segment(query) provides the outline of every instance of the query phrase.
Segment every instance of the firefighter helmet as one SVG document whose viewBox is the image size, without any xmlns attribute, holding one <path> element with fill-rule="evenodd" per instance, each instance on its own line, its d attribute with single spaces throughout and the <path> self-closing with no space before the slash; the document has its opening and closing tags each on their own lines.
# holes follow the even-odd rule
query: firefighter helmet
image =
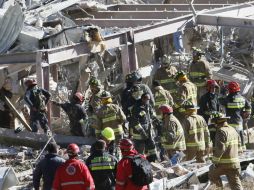
<svg viewBox="0 0 254 190">
<path fill-rule="evenodd" d="M 216 111 L 215 111 L 211 113 L 211 121 L 216 123 L 224 121 L 230 118 L 231 117 L 228 117 L 224 114 L 220 112 Z"/>
<path fill-rule="evenodd" d="M 132 81 L 135 82 L 141 80 L 142 80 L 142 76 L 140 72 L 137 70 L 138 71 L 134 71 L 131 75 L 132 75 Z"/>
<path fill-rule="evenodd" d="M 70 156 L 76 156 L 80 151 L 80 150 L 77 144 L 71 143 L 73 144 L 69 144 L 67 148 L 67 154 Z"/>
<path fill-rule="evenodd" d="M 99 80 L 94 77 L 92 77 L 89 82 L 89 85 L 92 86 L 98 86 L 96 87 L 100 86 L 100 80 Z"/>
<path fill-rule="evenodd" d="M 29 79 L 25 81 L 25 85 L 28 87 L 30 87 L 36 85 L 37 85 L 37 84 L 36 80 L 32 79 Z"/>
<path fill-rule="evenodd" d="M 200 56 L 204 54 L 204 52 L 202 52 L 202 50 L 196 47 L 192 47 L 193 56 L 197 56 L 195 55 Z"/>
<path fill-rule="evenodd" d="M 73 97 L 75 97 L 73 98 L 79 101 L 82 102 L 84 101 L 84 97 L 80 92 L 76 92 Z"/>
<path fill-rule="evenodd" d="M 183 104 L 183 108 L 184 106 L 185 110 L 190 109 L 199 109 L 199 107 L 195 105 L 192 101 L 188 100 L 186 100 Z"/>
<path fill-rule="evenodd" d="M 233 93 L 238 92 L 240 91 L 240 87 L 239 83 L 235 82 L 230 82 L 227 87 L 228 87 L 229 93 Z"/>
<path fill-rule="evenodd" d="M 170 106 L 166 104 L 164 104 L 160 106 L 159 109 L 163 114 L 166 114 L 173 113 L 173 108 Z"/>
<path fill-rule="evenodd" d="M 110 141 L 115 140 L 115 136 L 114 131 L 112 128 L 108 127 L 105 127 L 107 128 L 103 129 L 101 133 L 103 137 L 107 138 L 106 139 Z"/>
<path fill-rule="evenodd" d="M 130 139 L 124 138 L 125 139 L 121 139 L 120 142 L 120 149 L 123 151 L 128 151 L 133 149 L 134 148 L 134 144 L 133 143 Z"/>
<path fill-rule="evenodd" d="M 127 74 L 125 77 L 125 82 L 131 82 L 129 83 L 133 82 L 132 79 L 132 75 L 131 74 Z"/>
<path fill-rule="evenodd" d="M 207 80 L 207 87 L 218 87 L 218 85 L 216 81 L 211 79 L 209 80 Z"/>
<path fill-rule="evenodd" d="M 106 91 L 103 91 L 101 94 L 100 98 L 102 99 L 105 98 L 111 98 L 111 96 L 110 92 Z"/>
<path fill-rule="evenodd" d="M 178 71 L 175 76 L 175 80 L 179 80 L 179 78 L 187 76 L 185 75 L 187 74 L 183 71 Z"/>
</svg>

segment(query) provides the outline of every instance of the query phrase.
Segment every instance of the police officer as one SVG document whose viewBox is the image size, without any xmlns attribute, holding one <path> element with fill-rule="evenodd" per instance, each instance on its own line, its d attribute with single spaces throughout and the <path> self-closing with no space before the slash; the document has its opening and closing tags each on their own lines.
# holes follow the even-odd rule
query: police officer
<svg viewBox="0 0 254 190">
<path fill-rule="evenodd" d="M 190 80 L 196 85 L 198 89 L 198 94 L 197 92 L 198 98 L 199 99 L 206 91 L 206 87 L 205 89 L 206 84 L 206 80 L 211 79 L 212 77 L 212 72 L 210 68 L 209 63 L 205 60 L 201 59 L 203 52 L 199 49 L 195 47 L 193 47 L 192 50 L 193 60 L 191 64 L 190 65 L 189 72 Z"/>
<path fill-rule="evenodd" d="M 230 117 L 228 121 L 229 125 L 235 128 L 236 130 L 239 134 L 241 138 L 241 145 L 243 150 L 245 150 L 246 149 L 244 141 L 243 122 L 243 118 L 248 118 L 251 113 L 251 106 L 250 102 L 245 99 L 240 93 L 240 87 L 239 83 L 235 82 L 230 82 L 228 85 L 229 95 L 228 93 L 227 97 L 223 98 L 220 99 L 220 103 L 225 107 L 226 111 L 226 115 Z"/>
<path fill-rule="evenodd" d="M 48 125 L 48 120 L 46 114 L 46 106 L 50 98 L 50 93 L 46 90 L 37 86 L 37 82 L 35 80 L 29 79 L 25 81 L 25 86 L 26 84 L 27 89 L 25 93 L 24 98 L 25 102 L 27 103 L 30 108 L 30 125 L 32 129 L 33 132 L 37 132 L 40 125 L 44 132 L 45 133 L 47 133 L 49 128 Z"/>
<path fill-rule="evenodd" d="M 87 114 L 82 104 L 84 100 L 84 96 L 79 92 L 76 92 L 73 97 L 71 102 L 62 103 L 58 103 L 54 101 L 51 102 L 56 105 L 61 107 L 67 114 L 69 118 L 70 122 L 69 127 L 70 125 L 70 131 L 72 135 L 77 136 L 84 136 L 82 128 L 85 127 L 85 122 L 87 119 Z"/>
<path fill-rule="evenodd" d="M 115 183 L 117 163 L 118 162 L 116 158 L 108 153 L 105 149 L 106 149 L 106 142 L 102 140 L 97 140 L 93 145 L 95 149 L 87 159 L 86 164 L 89 169 L 94 180 L 96 190 L 114 190 L 115 188 Z"/>
<path fill-rule="evenodd" d="M 203 117 L 199 115 L 197 115 L 197 109 L 199 109 L 199 107 L 198 107 L 191 102 L 187 100 L 184 104 L 185 112 L 185 118 L 182 123 L 185 135 L 186 147 L 186 160 L 191 160 L 196 158 L 197 163 L 201 163 L 205 162 L 204 155 L 205 157 L 205 153 L 208 153 L 211 145 L 210 142 L 210 136 L 209 132 L 208 127 Z"/>
<path fill-rule="evenodd" d="M 177 86 L 175 82 L 174 78 L 177 72 L 177 68 L 172 65 L 171 64 L 171 57 L 164 54 L 161 60 L 161 67 L 155 72 L 153 80 L 155 80 L 159 81 L 162 87 L 170 92 L 174 98 L 174 96 L 177 90 Z"/>
<path fill-rule="evenodd" d="M 235 129 L 228 124 L 227 121 L 230 118 L 221 113 L 217 112 L 213 114 L 213 121 L 216 125 L 217 130 L 216 132 L 214 153 L 213 154 L 213 164 L 210 168 L 209 174 L 209 178 L 211 182 L 215 183 L 218 188 L 223 188 L 222 182 L 220 176 L 222 175 L 226 175 L 231 189 L 234 190 L 243 190 L 240 179 L 240 168 L 241 170 L 240 163 L 238 157 L 238 147 L 240 143 L 239 136 Z"/>
</svg>

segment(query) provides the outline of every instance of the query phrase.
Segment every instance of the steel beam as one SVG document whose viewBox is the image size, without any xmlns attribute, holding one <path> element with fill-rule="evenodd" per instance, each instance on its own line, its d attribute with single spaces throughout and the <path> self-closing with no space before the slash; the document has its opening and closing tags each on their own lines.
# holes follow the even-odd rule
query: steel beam
<svg viewBox="0 0 254 190">
<path fill-rule="evenodd" d="M 21 64 L 34 63 L 36 62 L 36 58 L 37 52 L 29 52 L 25 53 L 16 53 L 6 54 L 0 55 L 0 64 Z"/>
<path fill-rule="evenodd" d="M 107 10 L 110 11 L 172 11 L 176 10 L 181 11 L 190 11 L 191 9 L 189 4 L 122 4 L 120 5 L 111 5 L 107 7 Z M 232 4 L 193 4 L 193 5 L 197 11 L 203 10 L 206 9 L 212 9 L 227 6 L 234 5 Z"/>
</svg>

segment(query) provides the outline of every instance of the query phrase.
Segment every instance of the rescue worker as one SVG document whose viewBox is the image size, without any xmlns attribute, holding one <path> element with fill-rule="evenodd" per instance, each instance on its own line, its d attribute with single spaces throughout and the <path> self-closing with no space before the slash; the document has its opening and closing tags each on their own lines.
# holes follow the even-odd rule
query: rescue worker
<svg viewBox="0 0 254 190">
<path fill-rule="evenodd" d="M 161 67 L 155 72 L 153 80 L 155 80 L 159 81 L 161 85 L 164 89 L 169 91 L 174 98 L 176 91 L 177 93 L 177 86 L 175 82 L 174 78 L 177 72 L 177 68 L 172 65 L 171 64 L 171 57 L 164 54 L 161 60 Z"/>
<path fill-rule="evenodd" d="M 130 156 L 134 156 L 140 154 L 135 150 L 133 142 L 129 139 L 122 139 L 120 142 L 120 147 L 123 157 L 119 162 L 117 165 L 116 184 L 116 190 L 148 190 L 148 186 L 138 186 L 133 183 L 130 177 L 132 174 L 132 160 L 128 158 L 125 157 Z"/>
<path fill-rule="evenodd" d="M 11 91 L 12 89 L 11 82 L 10 78 L 6 78 L 2 87 L 0 90 L 0 127 L 5 128 L 10 128 L 11 126 L 11 121 L 13 120 L 13 116 L 9 106 L 7 105 L 5 101 L 5 97 L 6 97 L 10 99 L 12 98 L 13 94 Z"/>
<path fill-rule="evenodd" d="M 175 79 L 179 86 L 176 94 L 176 98 L 174 100 L 175 115 L 181 122 L 181 120 L 184 115 L 184 111 L 183 103 L 188 100 L 192 102 L 195 105 L 197 105 L 197 89 L 196 85 L 191 82 L 190 81 L 187 77 L 186 73 L 182 71 L 176 72 Z"/>
<path fill-rule="evenodd" d="M 180 152 L 185 151 L 186 149 L 185 139 L 184 135 L 184 131 L 182 126 L 178 119 L 173 115 L 173 109 L 170 105 L 164 104 L 159 107 L 159 109 L 161 112 L 163 116 L 163 121 L 161 137 L 161 142 L 162 146 L 167 152 L 168 158 L 171 158 L 177 151 Z"/>
<path fill-rule="evenodd" d="M 120 155 L 117 152 L 116 144 L 115 141 L 115 137 L 114 130 L 112 128 L 108 127 L 107 127 L 101 131 L 101 135 L 102 139 L 106 142 L 106 151 L 110 154 L 114 156 Z"/>
<path fill-rule="evenodd" d="M 59 156 L 58 155 L 58 146 L 56 143 L 52 143 L 52 142 L 48 144 L 47 147 L 48 154 L 46 154 L 44 158 L 37 164 L 35 169 L 33 173 L 33 186 L 35 190 L 39 190 L 40 188 L 40 183 L 41 177 L 43 180 L 43 185 L 42 190 L 51 190 L 55 174 L 56 171 L 59 166 L 65 162 L 65 160 Z"/>
<path fill-rule="evenodd" d="M 243 121 L 243 119 L 248 118 L 251 113 L 251 106 L 250 102 L 245 99 L 240 93 L 240 87 L 239 83 L 235 82 L 230 82 L 228 85 L 228 89 L 229 93 L 226 98 L 222 98 L 220 99 L 220 103 L 225 107 L 226 111 L 226 115 L 230 117 L 228 121 L 229 125 L 235 128 L 239 135 L 240 135 L 241 141 L 242 150 L 246 149 L 244 141 Z"/>
<path fill-rule="evenodd" d="M 153 81 L 154 95 L 155 103 L 155 107 L 154 107 L 156 114 L 158 118 L 161 116 L 159 108 L 162 104 L 167 104 L 173 106 L 174 102 L 173 103 L 173 98 L 168 90 L 165 90 L 161 85 L 159 81 Z"/>
<path fill-rule="evenodd" d="M 212 72 L 210 68 L 209 64 L 206 60 L 202 59 L 201 58 L 203 54 L 203 52 L 199 49 L 195 47 L 193 47 L 192 50 L 193 60 L 191 64 L 190 65 L 189 72 L 190 80 L 197 86 L 198 90 L 197 94 L 198 100 L 206 91 L 206 83 L 205 81 L 212 78 Z"/>
<path fill-rule="evenodd" d="M 211 139 L 214 145 L 215 136 L 216 128 L 211 122 L 210 119 L 212 113 L 220 110 L 218 95 L 216 91 L 216 88 L 220 88 L 219 87 L 216 81 L 211 79 L 207 81 L 206 85 L 207 89 L 207 93 L 200 97 L 199 103 L 200 109 L 198 110 L 198 114 L 202 116 L 205 120 L 207 122 L 210 134 Z"/>
<path fill-rule="evenodd" d="M 204 155 L 205 157 L 205 153 L 209 153 L 209 149 L 211 145 L 210 142 L 210 137 L 208 127 L 203 117 L 199 115 L 197 115 L 197 109 L 199 109 L 199 107 L 195 106 L 192 102 L 188 101 L 187 100 L 184 104 L 185 112 L 185 118 L 182 123 L 185 135 L 186 147 L 186 161 L 191 160 L 196 158 L 197 163 L 201 163 L 205 162 Z"/>
<path fill-rule="evenodd" d="M 70 122 L 69 127 L 70 125 L 70 131 L 72 135 L 77 136 L 84 136 L 82 128 L 83 128 L 88 117 L 86 112 L 82 104 L 84 101 L 84 97 L 80 92 L 76 92 L 73 97 L 71 102 L 61 103 L 60 103 L 53 101 L 51 102 L 54 104 L 61 107 L 66 113 L 68 115 Z"/>
<path fill-rule="evenodd" d="M 226 175 L 231 189 L 234 190 L 243 190 L 240 179 L 240 168 L 241 170 L 240 163 L 238 157 L 238 146 L 240 145 L 240 141 L 239 136 L 235 129 L 228 124 L 226 120 L 230 119 L 223 114 L 218 112 L 213 115 L 213 121 L 216 125 L 217 128 L 215 140 L 215 146 L 212 160 L 214 164 L 210 168 L 209 174 L 209 178 L 212 183 L 215 183 L 218 188 L 223 188 L 222 182 L 220 176 L 222 175 Z"/>
<path fill-rule="evenodd" d="M 102 106 L 98 109 L 96 113 L 98 120 L 98 125 L 96 129 L 96 134 L 98 137 L 101 133 L 101 131 L 107 127 L 111 127 L 114 131 L 116 140 L 116 144 L 122 138 L 124 133 L 123 126 L 122 126 L 125 121 L 126 121 L 126 117 L 121 108 L 117 105 L 112 103 L 112 98 L 110 93 L 106 91 L 103 91 L 101 94 L 101 98 L 100 96 Z"/>
<path fill-rule="evenodd" d="M 96 190 L 115 190 L 115 182 L 116 174 L 117 162 L 118 162 L 116 158 L 105 151 L 106 146 L 106 142 L 102 140 L 97 140 L 93 145 L 95 149 L 87 159 L 86 164 L 89 169 L 94 181 Z"/>
<path fill-rule="evenodd" d="M 141 99 L 137 100 L 136 104 L 133 106 L 132 113 L 132 118 L 129 124 L 130 126 L 130 136 L 131 136 L 133 140 L 135 145 L 135 149 L 141 154 L 146 154 L 149 161 L 154 162 L 157 158 L 157 151 L 155 145 L 155 134 L 153 126 L 153 120 L 157 120 L 155 113 L 151 105 L 150 104 L 150 96 L 148 93 L 144 93 L 141 97 Z"/>
<path fill-rule="evenodd" d="M 92 93 L 92 94 L 89 100 L 89 108 L 90 112 L 94 113 L 99 108 L 101 104 L 101 102 L 100 98 L 102 90 L 101 89 L 101 84 L 99 80 L 93 77 L 92 77 L 90 81 L 89 82 L 89 86 Z"/>
<path fill-rule="evenodd" d="M 65 163 L 58 167 L 54 178 L 52 190 L 85 190 L 95 190 L 95 187 L 94 182 L 89 170 L 85 164 L 80 160 L 78 158 L 78 153 L 80 152 L 79 147 L 75 144 L 69 144 L 67 148 L 67 153 L 69 157 L 69 158 Z"/>
<path fill-rule="evenodd" d="M 46 113 L 46 106 L 51 96 L 49 92 L 46 90 L 37 86 L 37 82 L 35 80 L 29 79 L 24 82 L 27 88 L 27 89 L 25 93 L 24 98 L 25 101 L 28 105 L 30 109 L 30 127 L 32 128 L 32 132 L 38 132 L 39 125 L 44 131 L 44 133 L 47 133 L 49 129 L 47 116 Z"/>
</svg>

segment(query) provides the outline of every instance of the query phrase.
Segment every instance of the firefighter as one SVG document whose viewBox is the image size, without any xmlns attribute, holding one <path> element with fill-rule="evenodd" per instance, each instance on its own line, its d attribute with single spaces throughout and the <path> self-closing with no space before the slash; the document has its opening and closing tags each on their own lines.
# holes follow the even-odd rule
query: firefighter
<svg viewBox="0 0 254 190">
<path fill-rule="evenodd" d="M 205 157 L 205 153 L 209 153 L 209 149 L 211 145 L 210 142 L 210 137 L 208 127 L 203 117 L 199 115 L 197 115 L 197 109 L 199 109 L 199 107 L 195 106 L 192 102 L 188 101 L 187 100 L 184 104 L 185 112 L 185 118 L 182 123 L 185 135 L 186 147 L 186 160 L 191 160 L 196 158 L 197 163 L 201 163 L 205 162 L 204 155 Z"/>
<path fill-rule="evenodd" d="M 186 147 L 184 133 L 182 126 L 178 119 L 173 115 L 173 109 L 170 105 L 164 104 L 159 107 L 159 109 L 163 116 L 163 123 L 161 135 L 161 143 L 163 148 L 167 151 L 168 155 L 169 159 L 170 158 L 178 151 L 178 152 L 185 151 L 186 149 Z"/>
<path fill-rule="evenodd" d="M 177 92 L 175 100 L 174 98 L 175 105 L 174 103 L 175 113 L 176 117 L 180 120 L 184 115 L 184 107 L 182 106 L 185 101 L 189 100 L 195 105 L 197 105 L 197 89 L 196 85 L 191 82 L 190 81 L 187 77 L 187 76 L 184 71 L 179 71 L 175 76 L 175 80 L 176 80 L 179 86 Z"/>
<path fill-rule="evenodd" d="M 83 134 L 83 132 L 82 128 L 83 128 L 88 117 L 86 112 L 82 104 L 84 101 L 84 97 L 80 92 L 76 92 L 73 97 L 71 102 L 61 103 L 60 103 L 53 101 L 51 102 L 54 104 L 61 107 L 66 113 L 68 115 L 70 122 L 69 127 L 70 125 L 70 131 L 72 135 L 77 136 L 83 136 L 87 134 Z"/>
<path fill-rule="evenodd" d="M 132 111 L 132 117 L 130 123 L 129 122 L 130 128 L 130 135 L 133 139 L 135 145 L 135 149 L 140 153 L 142 154 L 146 153 L 148 157 L 146 158 L 150 161 L 155 161 L 157 158 L 157 151 L 155 145 L 155 134 L 152 122 L 154 121 L 152 120 L 157 120 L 155 113 L 151 105 L 150 104 L 150 96 L 148 93 L 144 93 L 139 100 L 137 100 L 135 105 L 133 106 Z"/>
<path fill-rule="evenodd" d="M 211 182 L 216 184 L 216 186 L 222 189 L 223 187 L 222 182 L 220 176 L 222 175 L 226 175 L 230 186 L 232 190 L 243 190 L 240 179 L 240 169 L 241 169 L 239 160 L 238 155 L 238 146 L 240 145 L 240 141 L 239 136 L 235 129 L 228 124 L 227 121 L 230 117 L 227 117 L 223 114 L 218 112 L 213 114 L 213 121 L 216 125 L 217 130 L 216 132 L 214 153 L 213 154 L 213 164 L 210 168 L 209 174 L 209 178 Z"/>
<path fill-rule="evenodd" d="M 32 132 L 38 132 L 39 125 L 44 131 L 44 133 L 47 133 L 49 129 L 47 115 L 46 110 L 46 106 L 50 98 L 50 93 L 46 90 L 37 86 L 37 82 L 35 80 L 29 79 L 25 81 L 25 83 L 27 89 L 25 93 L 24 98 L 25 101 L 28 105 L 30 109 L 30 125 L 32 129 Z"/>
<path fill-rule="evenodd" d="M 200 109 L 198 110 L 198 114 L 202 116 L 209 125 L 208 126 L 210 134 L 211 139 L 214 145 L 215 134 L 216 130 L 215 126 L 211 123 L 210 118 L 212 113 L 216 111 L 219 111 L 220 108 L 219 103 L 219 97 L 217 92 L 216 91 L 219 87 L 216 81 L 211 79 L 209 81 L 208 79 L 206 85 L 207 89 L 207 93 L 200 97 L 199 103 Z"/>
<path fill-rule="evenodd" d="M 58 167 L 54 178 L 52 190 L 85 190 L 83 189 L 90 190 L 95 190 L 95 187 L 93 179 L 87 167 L 82 161 L 78 159 L 78 154 L 80 151 L 79 147 L 75 144 L 74 145 L 73 143 L 68 145 L 67 149 L 67 153 L 69 158 L 65 163 Z"/>
<path fill-rule="evenodd" d="M 210 68 L 209 63 L 205 60 L 201 59 L 203 52 L 199 49 L 195 47 L 193 47 L 192 50 L 193 60 L 191 64 L 190 63 L 189 73 L 190 79 L 197 87 L 198 92 L 197 94 L 198 100 L 206 91 L 206 83 L 205 81 L 212 78 L 212 72 Z"/>
<path fill-rule="evenodd" d="M 153 81 L 154 95 L 155 103 L 155 107 L 154 107 L 157 117 L 161 116 L 159 109 L 160 105 L 165 104 L 167 104 L 173 106 L 174 102 L 173 103 L 173 98 L 168 90 L 165 90 L 161 85 L 159 81 Z"/>
<path fill-rule="evenodd" d="M 171 64 L 171 57 L 164 54 L 161 60 L 161 67 L 155 72 L 153 80 L 155 80 L 159 81 L 161 85 L 164 89 L 169 91 L 172 95 L 174 98 L 174 96 L 177 91 L 177 86 L 175 82 L 174 78 L 177 72 L 177 68 L 172 65 Z"/>
<path fill-rule="evenodd" d="M 124 133 L 123 127 L 123 123 L 125 123 L 126 119 L 126 117 L 121 108 L 117 105 L 112 103 L 112 98 L 110 93 L 106 91 L 103 91 L 101 94 L 101 98 L 100 96 L 102 106 L 98 109 L 96 113 L 98 120 L 98 125 L 96 130 L 96 134 L 98 137 L 101 133 L 101 131 L 107 127 L 111 127 L 114 131 L 116 140 L 116 144 L 123 137 Z"/>
<path fill-rule="evenodd" d="M 92 94 L 89 100 L 89 109 L 91 113 L 97 112 L 95 111 L 100 107 L 101 103 L 100 96 L 102 91 L 101 88 L 101 84 L 99 80 L 93 77 L 92 77 L 90 81 L 89 82 L 89 86 L 91 90 Z"/>
<path fill-rule="evenodd" d="M 123 157 L 119 162 L 117 166 L 116 183 L 116 190 L 148 190 L 148 186 L 147 185 L 143 186 L 138 186 L 133 183 L 130 177 L 131 176 L 133 171 L 132 168 L 132 160 L 125 157 L 135 156 L 139 154 L 135 149 L 134 146 L 133 142 L 129 139 L 122 139 L 120 142 L 120 147 Z"/>
<path fill-rule="evenodd" d="M 117 161 L 116 157 L 115 157 L 111 155 L 105 150 L 106 148 L 106 142 L 102 140 L 97 140 L 93 145 L 95 149 L 87 159 L 86 164 L 89 169 L 94 181 L 96 190 L 115 190 L 115 181 L 116 175 Z"/>
<path fill-rule="evenodd" d="M 6 104 L 5 100 L 5 96 L 6 97 L 10 99 L 12 98 L 13 94 L 11 91 L 12 89 L 11 81 L 10 78 L 6 78 L 2 87 L 0 90 L 0 127 L 5 128 L 11 128 L 11 121 L 13 120 L 13 116 L 11 112 L 10 107 Z"/>
<path fill-rule="evenodd" d="M 240 135 L 241 141 L 242 150 L 246 149 L 244 141 L 243 121 L 243 119 L 248 118 L 251 113 L 251 106 L 250 102 L 245 99 L 240 93 L 240 87 L 239 83 L 235 82 L 231 82 L 228 84 L 228 88 L 229 94 L 224 98 L 220 98 L 220 103 L 225 107 L 226 111 L 226 115 L 230 117 L 228 121 L 229 125 L 235 128 L 239 135 Z"/>
</svg>

